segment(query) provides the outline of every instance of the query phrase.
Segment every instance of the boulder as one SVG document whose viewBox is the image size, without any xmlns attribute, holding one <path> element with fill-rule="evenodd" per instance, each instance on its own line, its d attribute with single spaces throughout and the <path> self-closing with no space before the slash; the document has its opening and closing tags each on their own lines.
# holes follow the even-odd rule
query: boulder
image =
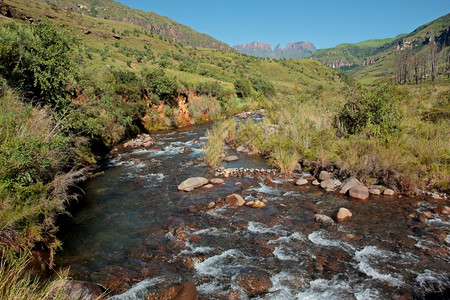
<svg viewBox="0 0 450 300">
<path fill-rule="evenodd" d="M 350 177 L 341 184 L 339 193 L 342 194 L 346 194 L 352 187 L 357 186 L 361 186 L 363 185 L 360 181 L 353 177 Z"/>
<path fill-rule="evenodd" d="M 373 189 L 369 189 L 369 193 L 375 195 L 379 195 L 381 194 L 381 190 L 377 188 L 371 188 Z"/>
<path fill-rule="evenodd" d="M 192 177 L 188 179 L 187 179 L 181 183 L 178 187 L 178 190 L 183 191 L 191 191 L 197 188 L 201 187 L 209 182 L 208 179 L 201 177 Z"/>
<path fill-rule="evenodd" d="M 356 185 L 349 189 L 349 193 L 350 197 L 360 200 L 365 200 L 369 198 L 369 192 L 367 187 L 360 185 Z"/>
<path fill-rule="evenodd" d="M 305 178 L 301 178 L 297 180 L 295 184 L 295 185 L 300 186 L 308 184 L 308 180 L 304 179 Z"/>
<path fill-rule="evenodd" d="M 321 187 L 325 189 L 333 189 L 335 187 L 334 180 L 332 179 L 329 179 L 322 181 L 320 184 Z"/>
<path fill-rule="evenodd" d="M 386 189 L 383 191 L 383 195 L 390 196 L 392 196 L 396 193 L 391 189 Z"/>
<path fill-rule="evenodd" d="M 317 223 L 318 222 L 326 225 L 330 225 L 334 224 L 334 222 L 332 218 L 328 216 L 320 214 L 315 214 L 314 217 Z"/>
<path fill-rule="evenodd" d="M 332 174 L 326 171 L 321 171 L 319 175 L 319 180 L 322 181 L 328 180 L 331 179 L 332 175 Z"/>
<path fill-rule="evenodd" d="M 252 206 L 254 208 L 263 208 L 265 205 L 265 203 L 259 200 L 258 200 L 254 201 L 254 202 Z"/>
<path fill-rule="evenodd" d="M 232 194 L 228 196 L 227 195 L 226 199 L 225 199 L 228 204 L 235 207 L 240 207 L 244 205 L 245 203 L 244 199 L 239 195 L 237 194 Z"/>
<path fill-rule="evenodd" d="M 342 223 L 352 218 L 352 213 L 346 208 L 341 207 L 338 211 L 336 216 L 336 220 L 340 223 Z"/>
<path fill-rule="evenodd" d="M 220 178 L 214 178 L 210 180 L 210 183 L 216 185 L 220 185 L 224 184 L 224 180 Z"/>
<path fill-rule="evenodd" d="M 272 288 L 272 282 L 267 274 L 260 272 L 255 272 L 248 274 L 241 274 L 236 277 L 236 280 L 241 287 L 246 293 L 250 297 L 252 297 L 268 293 L 270 288 Z"/>
<path fill-rule="evenodd" d="M 196 286 L 191 282 L 186 282 L 182 284 L 177 286 L 176 286 L 159 290 L 160 291 L 148 293 L 145 299 L 148 300 L 171 299 L 174 300 L 197 300 L 198 298 Z"/>
<path fill-rule="evenodd" d="M 105 292 L 105 288 L 97 284 L 91 282 L 75 280 L 72 280 L 68 282 L 64 292 L 64 298 L 69 299 L 93 300 L 100 299 L 104 292 Z"/>
<path fill-rule="evenodd" d="M 224 161 L 229 162 L 236 161 L 240 159 L 235 155 L 229 155 L 231 156 L 227 156 L 223 158 Z"/>
</svg>

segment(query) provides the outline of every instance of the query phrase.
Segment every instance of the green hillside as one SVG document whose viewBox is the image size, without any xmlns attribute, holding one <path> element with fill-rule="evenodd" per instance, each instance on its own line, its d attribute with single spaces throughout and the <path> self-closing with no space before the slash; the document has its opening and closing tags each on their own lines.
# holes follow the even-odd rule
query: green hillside
<svg viewBox="0 0 450 300">
<path fill-rule="evenodd" d="M 398 76 L 404 76 L 398 70 L 403 61 L 412 59 L 412 55 L 422 60 L 421 64 L 425 66 L 424 57 L 429 56 L 431 52 L 435 52 L 437 59 L 434 70 L 424 70 L 420 76 L 424 79 L 430 77 L 444 76 L 448 71 L 448 65 L 444 59 L 448 57 L 450 18 L 450 13 L 419 27 L 409 34 L 402 34 L 394 38 L 390 38 L 379 40 L 370 40 L 359 43 L 351 44 L 341 44 L 333 48 L 319 50 L 311 56 L 332 68 L 339 70 L 363 83 L 371 83 L 377 80 L 394 80 L 400 83 L 407 80 L 398 78 Z"/>
<path fill-rule="evenodd" d="M 110 0 L 39 0 L 37 1 L 48 4 L 55 8 L 64 9 L 76 13 L 92 16 L 101 19 L 105 19 L 118 21 L 138 26 L 165 37 L 170 40 L 188 45 L 199 47 L 205 47 L 224 50 L 232 49 L 226 44 L 217 40 L 210 36 L 196 31 L 189 27 L 179 23 L 167 17 L 162 16 L 152 12 L 147 12 L 140 10 L 130 8 L 118 2 Z"/>
</svg>

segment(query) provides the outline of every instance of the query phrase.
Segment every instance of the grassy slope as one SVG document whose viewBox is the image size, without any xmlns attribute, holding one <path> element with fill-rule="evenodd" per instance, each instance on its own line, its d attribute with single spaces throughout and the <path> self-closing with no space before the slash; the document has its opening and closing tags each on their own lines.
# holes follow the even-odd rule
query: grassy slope
<svg viewBox="0 0 450 300">
<path fill-rule="evenodd" d="M 116 1 L 108 0 L 43 0 L 37 0 L 62 9 L 66 7 L 71 9 L 75 12 L 87 15 L 95 16 L 101 19 L 108 19 L 136 25 L 147 29 L 151 29 L 153 32 L 158 33 L 172 40 L 193 46 L 208 47 L 218 49 L 225 49 L 230 50 L 231 48 L 226 44 L 217 40 L 210 36 L 196 31 L 189 27 L 179 23 L 167 17 L 159 15 L 153 12 L 147 12 L 140 10 L 130 8 Z M 88 10 L 79 8 L 78 5 L 84 5 L 89 8 Z"/>
<path fill-rule="evenodd" d="M 359 65 L 352 68 L 343 69 L 346 74 L 353 77 L 363 83 L 371 83 L 378 79 L 385 77 L 392 77 L 395 73 L 395 63 L 398 51 L 396 49 L 397 45 L 405 40 L 416 40 L 419 44 L 432 35 L 436 35 L 450 26 L 450 13 L 419 27 L 409 34 L 402 34 L 394 38 L 390 38 L 379 40 L 370 40 L 353 44 L 340 44 L 334 48 L 318 50 L 312 57 L 326 64 L 332 62 L 342 59 L 354 64 Z M 362 66 L 364 58 L 374 58 L 378 59 L 374 64 L 367 66 Z"/>
</svg>

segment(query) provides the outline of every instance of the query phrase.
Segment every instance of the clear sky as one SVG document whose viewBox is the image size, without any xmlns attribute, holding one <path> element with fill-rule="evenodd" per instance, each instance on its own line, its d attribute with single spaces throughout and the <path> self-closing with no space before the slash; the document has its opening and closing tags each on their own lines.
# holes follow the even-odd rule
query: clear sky
<svg viewBox="0 0 450 300">
<path fill-rule="evenodd" d="M 315 44 L 317 48 L 329 48 L 341 43 L 352 43 L 370 39 L 393 37 L 402 33 L 408 33 L 420 26 L 450 12 L 450 0 L 380 0 L 376 1 L 354 0 L 290 0 L 284 1 L 270 0 L 152 0 L 118 0 L 122 3 L 130 7 L 148 11 L 153 11 L 190 27 L 200 32 L 205 33 L 232 46 L 255 41 L 268 43 L 274 46 L 279 43 L 284 47 L 287 42 L 309 41 Z"/>
</svg>

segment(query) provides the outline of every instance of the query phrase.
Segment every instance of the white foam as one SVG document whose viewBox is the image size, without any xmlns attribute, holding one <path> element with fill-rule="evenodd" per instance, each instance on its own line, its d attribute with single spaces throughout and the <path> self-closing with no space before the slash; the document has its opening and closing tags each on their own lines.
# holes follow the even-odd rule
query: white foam
<svg viewBox="0 0 450 300">
<path fill-rule="evenodd" d="M 293 250 L 284 245 L 280 245 L 276 247 L 275 247 L 273 251 L 274 256 L 280 260 L 287 261 L 298 261 L 298 257 L 291 251 Z"/>
<path fill-rule="evenodd" d="M 298 293 L 295 297 L 295 299 L 310 300 L 327 299 L 344 299 L 351 298 L 352 292 L 352 288 L 350 284 L 346 281 L 340 281 L 335 277 L 330 280 L 322 279 L 313 280 L 308 284 L 310 284 L 309 288 L 302 292 Z"/>
<path fill-rule="evenodd" d="M 217 228 L 213 227 L 210 228 L 202 229 L 195 232 L 193 233 L 199 235 L 220 236 L 229 235 L 230 233 L 224 229 Z"/>
<path fill-rule="evenodd" d="M 164 174 L 160 173 L 151 173 L 144 175 L 140 176 L 140 177 L 145 178 L 149 180 L 153 180 L 159 182 L 163 181 L 166 177 Z"/>
<path fill-rule="evenodd" d="M 374 246 L 366 246 L 361 250 L 355 252 L 354 258 L 359 262 L 358 267 L 360 271 L 375 279 L 383 281 L 393 286 L 402 286 L 404 283 L 400 274 L 384 274 L 375 269 L 372 265 L 385 265 L 382 263 L 383 259 L 386 260 L 386 264 L 392 257 L 392 256 L 389 252 L 381 250 Z"/>
<path fill-rule="evenodd" d="M 284 230 L 280 229 L 282 227 L 279 225 L 277 225 L 273 227 L 268 227 L 262 223 L 250 221 L 247 228 L 249 232 L 254 233 L 258 233 L 267 234 L 265 233 L 281 234 L 286 235 L 286 233 Z"/>
<path fill-rule="evenodd" d="M 242 260 L 245 259 L 245 255 L 240 251 L 236 249 L 230 249 L 220 254 L 210 257 L 206 259 L 202 262 L 195 262 L 195 269 L 199 275 L 206 275 L 213 276 L 217 278 L 221 278 L 228 274 L 228 275 L 232 274 L 233 275 L 237 273 L 243 266 Z"/>
<path fill-rule="evenodd" d="M 322 230 L 321 230 L 310 233 L 307 238 L 313 243 L 317 245 L 332 247 L 338 247 L 346 249 L 354 249 L 354 247 L 349 244 L 346 243 L 338 240 L 334 240 L 328 239 L 324 236 L 326 232 Z"/>
<path fill-rule="evenodd" d="M 261 182 L 259 188 L 253 188 L 248 190 L 251 190 L 265 194 L 274 195 L 278 195 L 280 194 L 280 190 L 279 189 L 274 187 L 270 187 Z"/>
<path fill-rule="evenodd" d="M 426 269 L 423 273 L 418 274 L 416 278 L 416 280 L 419 284 L 421 288 L 433 290 L 440 289 L 450 284 L 450 280 L 448 278 L 448 274 L 444 273 L 440 273 L 436 272 Z"/>
</svg>

